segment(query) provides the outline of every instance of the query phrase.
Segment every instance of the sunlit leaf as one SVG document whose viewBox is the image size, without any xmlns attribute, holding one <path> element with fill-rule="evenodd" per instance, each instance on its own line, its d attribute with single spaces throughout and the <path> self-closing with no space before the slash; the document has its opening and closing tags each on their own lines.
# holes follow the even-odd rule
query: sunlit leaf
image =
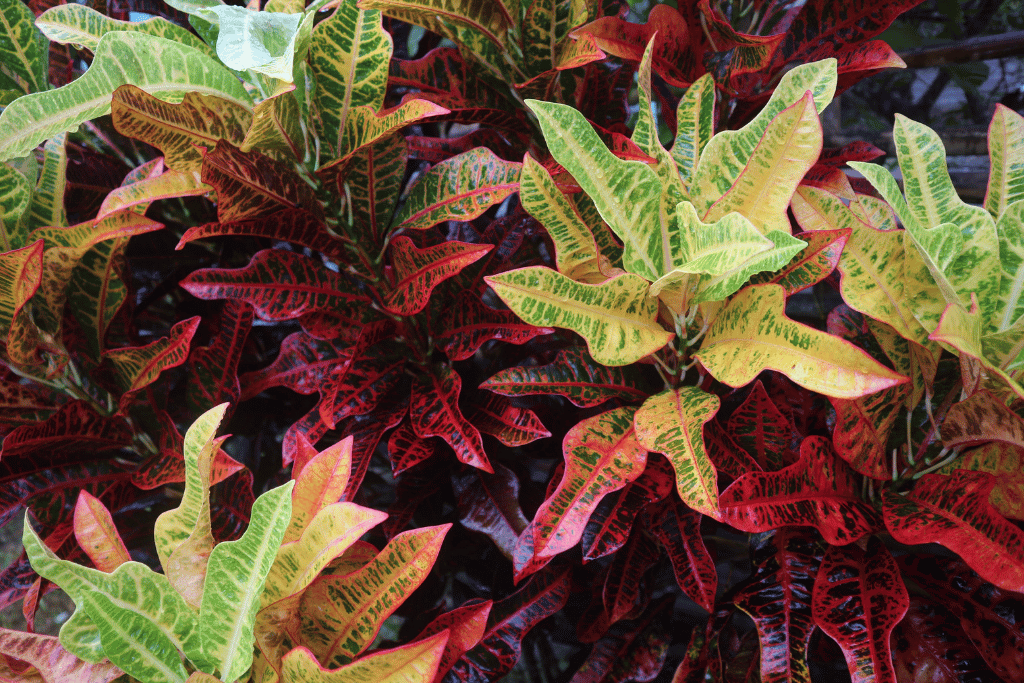
<svg viewBox="0 0 1024 683">
<path fill-rule="evenodd" d="M 988 132 L 990 163 L 990 173 L 984 202 L 984 206 L 994 218 L 999 219 L 1008 207 L 1024 197 L 1024 117 L 1004 105 L 997 103 Z"/>
<path fill-rule="evenodd" d="M 357 683 L 372 681 L 376 683 L 430 683 L 434 678 L 448 639 L 448 631 L 442 631 L 435 635 L 416 642 L 386 650 L 377 651 L 358 660 L 335 669 L 326 669 L 320 666 L 310 650 L 304 647 L 297 648 L 285 655 L 282 665 L 282 677 L 288 681 L 306 681 L 310 683 Z"/>
</svg>

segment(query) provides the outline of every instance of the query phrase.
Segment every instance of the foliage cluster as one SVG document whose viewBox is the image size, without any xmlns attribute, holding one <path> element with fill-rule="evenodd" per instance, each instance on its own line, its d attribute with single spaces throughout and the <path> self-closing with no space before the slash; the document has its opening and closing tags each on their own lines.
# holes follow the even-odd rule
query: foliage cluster
<svg viewBox="0 0 1024 683">
<path fill-rule="evenodd" d="M 819 115 L 839 91 L 901 61 L 877 36 L 915 1 L 657 3 L 639 24 L 617 0 L 271 0 L 242 7 L 211 0 L 134 1 L 107 7 L 0 0 L 0 161 L 0 430 L 0 523 L 25 510 L 24 554 L 0 574 L 0 607 L 22 602 L 28 631 L 0 630 L 0 679 L 23 681 L 404 681 L 493 682 L 517 669 L 536 681 L 814 681 L 848 674 L 853 681 L 1024 680 L 1024 635 L 1015 616 L 1024 606 L 1024 387 L 1024 118 L 999 106 L 990 125 L 991 172 L 984 207 L 962 203 L 948 178 L 941 140 L 925 126 L 898 116 L 894 130 L 902 188 L 864 142 L 823 150 Z M 38 598 L 58 585 L 77 603 L 59 638 L 32 633 Z M 836 288 L 844 302 L 813 321 L 790 318 L 786 301 Z"/>
</svg>

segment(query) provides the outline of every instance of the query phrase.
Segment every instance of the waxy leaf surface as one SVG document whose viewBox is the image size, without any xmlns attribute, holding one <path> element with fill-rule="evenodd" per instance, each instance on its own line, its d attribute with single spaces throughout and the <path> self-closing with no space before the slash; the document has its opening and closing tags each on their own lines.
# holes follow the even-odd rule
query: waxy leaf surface
<svg viewBox="0 0 1024 683">
<path fill-rule="evenodd" d="M 456 275 L 465 267 L 481 258 L 492 249 L 492 245 L 477 245 L 454 241 L 450 241 L 423 249 L 417 248 L 410 237 L 400 236 L 391 241 L 392 260 L 396 281 L 392 290 L 385 298 L 384 303 L 388 310 L 398 315 L 408 316 L 419 312 L 427 306 L 433 289 L 443 281 Z"/>
</svg>

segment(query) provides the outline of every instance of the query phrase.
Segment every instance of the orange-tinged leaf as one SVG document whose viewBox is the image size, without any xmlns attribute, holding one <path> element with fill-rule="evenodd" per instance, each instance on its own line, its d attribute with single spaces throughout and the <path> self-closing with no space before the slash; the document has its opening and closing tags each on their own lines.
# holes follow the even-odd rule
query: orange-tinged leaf
<svg viewBox="0 0 1024 683">
<path fill-rule="evenodd" d="M 943 421 L 941 432 L 944 446 L 948 448 L 967 447 L 990 441 L 997 441 L 1024 448 L 1024 421 L 990 392 L 983 390 L 955 404 L 950 408 Z"/>
<path fill-rule="evenodd" d="M 696 356 L 715 378 L 733 387 L 744 386 L 767 368 L 784 374 L 801 386 L 826 395 L 844 398 L 855 398 L 908 381 L 905 377 L 888 369 L 848 342 L 793 321 L 784 315 L 785 293 L 780 285 L 768 284 L 747 287 L 734 297 L 718 315 Z"/>
<path fill-rule="evenodd" d="M 957 553 L 985 580 L 1007 590 L 1024 592 L 1024 532 L 998 514 L 989 501 L 990 494 L 996 484 L 996 477 L 988 473 L 957 470 L 950 476 L 926 474 L 905 497 L 887 489 L 882 492 L 885 524 L 895 540 L 909 545 L 936 542 Z"/>
<path fill-rule="evenodd" d="M 705 449 L 703 437 L 703 425 L 711 419 L 717 411 L 720 403 L 718 398 L 695 387 L 681 387 L 648 398 L 636 413 L 634 420 L 637 441 L 647 450 L 663 453 L 669 460 L 676 474 L 676 487 L 681 499 L 694 510 L 713 517 L 718 516 L 718 498 L 717 473 Z"/>
<path fill-rule="evenodd" d="M 484 634 L 492 604 L 491 600 L 483 601 L 473 600 L 460 607 L 445 613 L 434 619 L 413 641 L 420 641 L 444 630 L 449 630 L 449 637 L 433 683 L 440 683 L 446 673 L 464 653 L 479 643 Z"/>
<path fill-rule="evenodd" d="M 296 648 L 284 656 L 282 667 L 282 683 L 430 683 L 434 678 L 448 639 L 448 631 L 443 631 L 435 635 L 417 642 L 383 651 L 379 651 L 336 669 L 328 669 L 321 667 L 310 650 L 305 647 Z"/>
<path fill-rule="evenodd" d="M 938 470 L 938 474 L 952 475 L 956 470 L 964 470 L 988 472 L 996 476 L 997 482 L 988 499 L 999 513 L 1010 519 L 1024 520 L 1024 448 L 1006 442 L 994 441 L 966 451 L 959 459 Z M 945 427 L 948 422 L 943 422 L 943 434 L 945 434 Z"/>
<path fill-rule="evenodd" d="M 721 520 L 738 529 L 749 532 L 761 532 L 788 526 L 813 526 L 834 546 L 852 542 L 878 529 L 880 525 L 874 509 L 860 498 L 857 482 L 852 471 L 834 452 L 828 440 L 818 435 L 803 439 L 799 461 L 776 472 L 751 472 L 739 477 L 720 496 Z"/>
<path fill-rule="evenodd" d="M 213 150 L 220 138 L 236 145 L 241 144 L 253 118 L 253 112 L 233 101 L 189 91 L 179 104 L 168 103 L 133 85 L 124 85 L 114 91 L 111 106 L 111 114 L 115 128 L 123 135 L 140 140 L 160 149 L 168 167 L 183 173 L 198 173 L 202 165 L 202 148 Z"/>
<path fill-rule="evenodd" d="M 74 512 L 74 533 L 79 544 L 99 571 L 111 572 L 117 567 L 131 559 L 109 512 L 101 501 L 83 489 L 79 493 Z"/>
<path fill-rule="evenodd" d="M 588 519 L 605 495 L 622 488 L 642 474 L 647 458 L 647 450 L 637 441 L 632 421 L 637 408 L 621 407 L 585 419 L 570 429 L 563 441 L 564 473 L 556 489 L 540 507 L 534 517 L 533 554 L 539 558 L 550 557 L 569 549 L 580 540 Z"/>
<path fill-rule="evenodd" d="M 412 239 L 406 236 L 399 236 L 391 241 L 393 265 L 397 282 L 384 299 L 384 305 L 392 313 L 405 316 L 417 313 L 424 309 L 429 302 L 431 293 L 436 286 L 445 280 L 456 275 L 465 267 L 481 258 L 492 249 L 494 245 L 482 244 L 470 244 L 452 240 L 424 249 L 417 248 Z"/>
<path fill-rule="evenodd" d="M 307 589 L 300 606 L 303 642 L 316 654 L 318 660 L 328 664 L 347 663 L 371 645 L 382 624 L 411 592 L 423 582 L 433 565 L 444 537 L 451 525 L 446 524 L 402 532 L 394 537 L 372 563 L 356 572 L 340 577 L 329 576 L 319 578 Z"/>
<path fill-rule="evenodd" d="M 286 543 L 297 540 L 307 526 L 320 510 L 341 499 L 349 479 L 351 464 L 353 437 L 349 436 L 319 453 L 299 468 L 298 458 L 294 466 L 297 470 L 295 487 L 292 493 L 292 518 L 283 540 Z"/>
<path fill-rule="evenodd" d="M 377 112 L 371 106 L 361 106 L 353 108 L 346 122 L 340 147 L 342 152 L 341 162 L 346 163 L 349 156 L 357 150 L 378 140 L 410 124 L 428 117 L 444 115 L 449 113 L 448 109 L 423 99 L 410 99 L 395 107 Z"/>
<path fill-rule="evenodd" d="M 151 202 L 162 199 L 192 196 L 201 196 L 212 191 L 212 187 L 199 181 L 198 173 L 192 172 L 185 173 L 170 169 L 157 176 L 145 178 L 133 183 L 125 184 L 111 191 L 104 200 L 93 221 L 97 223 L 110 216 L 123 211 L 133 210 L 143 214 Z"/>
<path fill-rule="evenodd" d="M 25 247 L 0 254 L 0 334 L 6 336 L 15 318 L 40 285 L 42 278 L 43 256 L 44 244 L 42 240 L 37 240 Z"/>
<path fill-rule="evenodd" d="M 972 292 L 972 306 L 970 312 L 956 302 L 947 305 L 934 332 L 928 338 L 949 346 L 959 352 L 961 363 L 972 362 L 977 364 L 979 374 L 982 368 L 992 376 L 999 389 L 1011 392 L 1020 398 L 1024 398 L 1024 388 L 1008 373 L 986 356 L 981 336 L 982 321 L 975 296 Z"/>
<path fill-rule="evenodd" d="M 195 316 L 172 326 L 168 336 L 144 346 L 109 350 L 104 353 L 104 358 L 112 366 L 119 389 L 125 393 L 136 391 L 154 382 L 162 371 L 185 363 L 192 338 L 199 326 L 200 316 Z"/>
<path fill-rule="evenodd" d="M 480 215 L 489 207 L 502 201 L 519 188 L 521 163 L 502 160 L 487 148 L 479 147 L 449 159 L 436 165 L 422 177 L 411 189 L 404 205 L 394 219 L 394 229 L 426 229 L 446 220 L 468 221 Z"/>
<path fill-rule="evenodd" d="M 45 683 L 107 683 L 123 675 L 122 671 L 105 659 L 95 663 L 85 662 L 69 652 L 61 645 L 57 637 L 47 635 L 28 633 L 2 628 L 0 632 L 0 654 L 27 662 L 35 668 Z M 12 680 L 27 682 L 33 680 L 23 674 Z M 5 666 L 0 661 L 0 676 Z"/>
</svg>

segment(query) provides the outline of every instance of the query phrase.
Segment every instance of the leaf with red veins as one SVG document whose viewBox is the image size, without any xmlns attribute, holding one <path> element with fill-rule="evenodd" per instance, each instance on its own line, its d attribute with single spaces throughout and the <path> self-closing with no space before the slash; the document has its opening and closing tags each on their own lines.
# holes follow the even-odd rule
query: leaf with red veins
<svg viewBox="0 0 1024 683">
<path fill-rule="evenodd" d="M 958 470 L 951 476 L 932 474 L 924 475 L 905 497 L 889 489 L 882 490 L 884 520 L 888 530 L 897 541 L 910 545 L 933 542 L 938 543 L 955 552 L 984 579 L 1005 590 L 1024 591 L 1024 532 L 1001 516 L 989 502 L 989 496 L 996 483 L 996 478 L 989 473 Z"/>
<path fill-rule="evenodd" d="M 124 446 L 131 442 L 131 433 L 126 422 L 121 417 L 105 417 L 98 415 L 85 401 L 70 401 L 44 421 L 15 428 L 4 437 L 0 457 L 9 458 L 37 453 L 53 454 L 71 449 L 85 449 L 96 451 Z"/>
<path fill-rule="evenodd" d="M 358 384 L 366 374 L 367 363 L 371 367 L 383 367 L 397 361 L 393 353 L 389 355 L 386 349 L 370 349 L 381 342 L 394 337 L 396 324 L 389 320 L 378 320 L 364 325 L 359 329 L 355 339 L 344 351 L 351 360 L 333 366 L 321 383 L 320 390 L 321 400 L 319 407 L 321 417 L 329 427 L 333 428 L 337 420 L 351 414 L 365 414 L 368 410 L 345 408 L 346 402 L 350 402 L 353 395 L 353 385 Z M 393 386 L 394 377 L 382 385 L 377 395 L 382 395 Z"/>
<path fill-rule="evenodd" d="M 253 319 L 252 309 L 247 304 L 230 299 L 221 311 L 218 329 L 209 346 L 192 348 L 189 359 L 189 380 L 186 387 L 186 400 L 194 414 L 200 414 L 221 403 L 238 404 L 240 385 L 237 375 L 237 370 Z"/>
<path fill-rule="evenodd" d="M 895 627 L 891 639 L 894 664 L 898 681 L 948 681 L 952 683 L 1005 683 L 986 664 L 983 658 L 965 634 L 958 619 L 938 602 L 917 596 L 911 596 L 909 609 L 903 620 Z"/>
<path fill-rule="evenodd" d="M 793 236 L 809 244 L 802 250 L 785 266 L 775 273 L 757 273 L 749 280 L 753 284 L 761 284 L 772 283 L 781 285 L 785 290 L 787 296 L 804 290 L 822 281 L 832 273 L 838 265 L 844 248 L 851 232 L 848 228 L 841 230 L 823 230 L 799 233 Z M 845 179 L 845 175 L 840 170 L 836 172 Z"/>
<path fill-rule="evenodd" d="M 574 675 L 569 683 L 610 683 L 614 681 L 627 681 L 646 682 L 654 680 L 661 671 L 667 655 L 670 642 L 670 622 L 672 614 L 672 599 L 664 599 L 649 608 L 641 618 L 616 624 L 596 643 L 587 659 Z"/>
<path fill-rule="evenodd" d="M 241 375 L 240 382 L 243 388 L 239 399 L 244 401 L 257 395 L 268 388 L 279 386 L 286 387 L 298 393 L 307 395 L 320 392 L 334 366 L 346 363 L 350 356 L 348 350 L 333 343 L 315 338 L 302 330 L 289 335 L 281 342 L 278 354 L 274 361 L 267 367 Z"/>
<path fill-rule="evenodd" d="M 897 421 L 905 418 L 904 406 L 911 389 L 910 385 L 899 385 L 856 399 L 829 398 L 836 412 L 836 422 L 833 434 L 833 442 L 837 452 L 855 471 L 877 480 L 890 480 L 891 471 L 886 450 L 890 434 Z"/>
<path fill-rule="evenodd" d="M 467 470 L 453 476 L 452 482 L 462 525 L 466 528 L 487 535 L 505 556 L 511 558 L 519 538 L 528 524 L 519 502 L 519 482 L 514 472 L 498 463 L 492 475 L 476 469 Z"/>
<path fill-rule="evenodd" d="M 115 526 L 110 513 L 104 504 L 86 491 L 81 490 L 75 507 L 73 520 L 76 540 L 92 561 L 95 567 L 101 571 L 109 573 L 125 562 L 131 559 L 123 541 Z"/>
<path fill-rule="evenodd" d="M 391 460 L 392 472 L 396 477 L 409 468 L 432 457 L 438 450 L 439 441 L 432 437 L 420 437 L 413 428 L 410 422 L 406 419 L 391 434 L 388 441 L 388 452 Z"/>
<path fill-rule="evenodd" d="M 340 275 L 316 260 L 294 252 L 276 249 L 266 249 L 256 253 L 246 267 L 235 269 L 197 269 L 180 282 L 181 286 L 194 296 L 203 300 L 236 299 L 250 303 L 260 319 L 271 322 L 292 320 L 311 312 L 329 312 L 335 317 L 360 322 L 370 304 L 370 297 L 360 293 Z"/>
<path fill-rule="evenodd" d="M 755 576 L 736 593 L 734 603 L 754 620 L 761 645 L 761 682 L 766 683 L 812 683 L 806 659 L 810 637 L 815 627 L 811 609 L 814 584 L 825 546 L 810 534 L 792 529 L 783 529 L 760 540 L 754 551 Z"/>
<path fill-rule="evenodd" d="M 464 360 L 471 357 L 488 340 L 499 340 L 515 344 L 522 344 L 537 336 L 553 332 L 552 328 L 538 327 L 525 323 L 516 315 L 508 310 L 497 310 L 484 305 L 478 295 L 469 291 L 462 291 L 453 305 L 441 316 L 443 328 L 435 337 L 436 346 L 453 361 Z"/>
<path fill-rule="evenodd" d="M 466 417 L 472 423 L 483 433 L 490 434 L 507 446 L 521 446 L 542 438 L 551 437 L 550 433 L 533 411 L 515 406 L 505 397 L 493 394 L 484 394 L 479 402 L 475 402 Z"/>
<path fill-rule="evenodd" d="M 837 457 L 827 439 L 813 435 L 802 442 L 799 461 L 777 472 L 756 472 L 743 475 L 723 492 L 720 500 L 721 520 L 742 531 L 761 532 L 791 525 L 816 527 L 830 544 L 841 546 L 880 529 L 880 521 L 873 508 L 860 498 L 855 476 L 846 463 Z"/>
<path fill-rule="evenodd" d="M 124 394 L 137 391 L 154 382 L 163 371 L 181 365 L 187 358 L 191 341 L 200 323 L 200 317 L 196 316 L 173 325 L 167 336 L 144 346 L 113 349 L 103 352 L 104 361 L 111 366 L 117 385 Z"/>
<path fill-rule="evenodd" d="M 294 208 L 286 208 L 261 217 L 208 223 L 188 229 L 175 248 L 181 250 L 188 242 L 220 236 L 248 236 L 287 241 L 322 253 L 330 257 L 341 260 L 345 258 L 346 254 L 341 241 L 329 234 L 323 222 L 306 209 Z"/>
<path fill-rule="evenodd" d="M 488 472 L 494 472 L 484 450 L 480 433 L 463 415 L 458 406 L 458 401 L 461 388 L 461 378 L 448 364 L 435 364 L 431 372 L 418 375 L 413 385 L 410 413 L 413 429 L 422 437 L 437 436 L 443 439 L 452 447 L 460 461 Z"/>
<path fill-rule="evenodd" d="M 582 536 L 581 543 L 585 562 L 613 553 L 626 543 L 636 518 L 647 505 L 662 500 L 674 490 L 674 472 L 666 459 L 659 457 L 649 458 L 643 474 L 620 491 L 609 494 L 594 511 L 587 523 Z"/>
<path fill-rule="evenodd" d="M 717 419 L 712 419 L 704 426 L 704 437 L 707 453 L 717 471 L 735 479 L 750 472 L 763 471 L 762 467 L 742 448 L 737 444 Z"/>
<path fill-rule="evenodd" d="M 833 546 L 826 552 L 815 581 L 812 608 L 815 623 L 838 644 L 843 651 L 853 683 L 897 683 L 890 647 L 890 636 L 894 627 L 902 620 L 909 606 L 909 595 L 901 577 L 898 565 L 884 545 L 877 538 L 871 537 L 866 552 L 854 544 L 841 547 Z"/>
<path fill-rule="evenodd" d="M 534 518 L 534 553 L 539 557 L 550 557 L 569 549 L 581 539 L 587 520 L 605 495 L 622 488 L 642 474 L 647 460 L 647 450 L 638 441 L 633 425 L 636 407 L 621 407 L 585 419 L 570 429 L 563 440 L 564 473 L 555 491 L 538 509 Z"/>
<path fill-rule="evenodd" d="M 664 548 L 670 560 L 676 581 L 684 594 L 709 612 L 713 612 L 718 581 L 717 569 L 704 543 L 700 530 L 702 516 L 674 498 L 660 505 L 651 513 L 647 527 Z"/>
<path fill-rule="evenodd" d="M 443 281 L 456 275 L 464 268 L 482 258 L 494 246 L 487 244 L 471 244 L 455 241 L 448 241 L 423 249 L 417 248 L 412 239 L 406 236 L 398 236 L 391 241 L 392 259 L 396 282 L 393 288 L 384 298 L 384 305 L 389 311 L 398 315 L 407 316 L 419 313 L 428 305 L 433 289 Z"/>
<path fill-rule="evenodd" d="M 786 416 L 780 412 L 758 379 L 753 385 L 747 397 L 729 418 L 725 428 L 732 440 L 746 451 L 751 457 L 755 459 L 763 470 L 775 471 L 782 468 L 785 463 L 784 455 L 789 449 L 794 433 L 794 429 Z"/>
<path fill-rule="evenodd" d="M 433 683 L 441 683 L 449 669 L 459 660 L 464 653 L 478 644 L 485 633 L 489 614 L 494 601 L 473 599 L 456 608 L 437 617 L 414 638 L 414 642 L 422 640 L 445 629 L 449 629 L 449 638 L 434 678 Z"/>
<path fill-rule="evenodd" d="M 602 598 L 605 610 L 609 617 L 609 623 L 615 623 L 633 612 L 641 598 L 642 579 L 647 570 L 659 560 L 659 550 L 657 544 L 641 529 L 635 529 L 624 547 L 615 553 L 604 583 Z"/>
<path fill-rule="evenodd" d="M 954 404 L 949 410 L 942 424 L 943 445 L 948 448 L 967 447 L 991 441 L 997 441 L 1024 448 L 1024 421 L 999 399 L 987 390 L 981 390 L 962 401 Z"/>
</svg>

